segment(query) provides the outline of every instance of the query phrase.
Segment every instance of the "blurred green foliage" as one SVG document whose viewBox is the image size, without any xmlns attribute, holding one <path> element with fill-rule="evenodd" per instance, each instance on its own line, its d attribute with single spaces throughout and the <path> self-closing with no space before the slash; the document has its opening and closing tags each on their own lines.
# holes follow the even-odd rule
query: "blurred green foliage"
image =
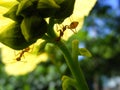
<svg viewBox="0 0 120 90">
<path fill-rule="evenodd" d="M 89 16 L 85 21 L 84 29 L 88 32 L 93 32 L 93 34 L 89 34 L 86 36 L 85 47 L 87 47 L 91 52 L 93 56 L 93 58 L 86 59 L 80 62 L 83 68 L 83 72 L 85 70 L 86 73 L 90 72 L 92 77 L 95 73 L 97 73 L 103 75 L 111 76 L 114 75 L 120 75 L 120 71 L 119 73 L 120 68 L 120 64 L 119 62 L 120 58 L 119 53 L 120 55 L 120 28 L 119 26 L 120 22 L 120 18 L 116 13 L 117 11 L 113 13 L 111 12 L 115 11 L 109 6 L 107 6 L 101 7 L 98 2 L 95 8 Z M 88 73 L 87 75 L 89 75 Z M 94 22 L 91 22 L 92 21 Z M 90 29 L 91 28 L 93 29 Z M 87 31 L 88 30 L 90 31 Z"/>
<path fill-rule="evenodd" d="M 0 90 L 61 90 L 62 86 L 61 88 L 61 82 L 60 77 L 61 79 L 61 75 L 58 71 L 56 67 L 49 62 L 45 62 L 47 63 L 43 63 L 39 65 L 38 66 L 34 71 L 26 75 L 22 76 L 8 76 L 4 71 L 4 66 L 2 63 L 0 66 L 0 74 L 1 72 L 0 79 Z"/>
</svg>

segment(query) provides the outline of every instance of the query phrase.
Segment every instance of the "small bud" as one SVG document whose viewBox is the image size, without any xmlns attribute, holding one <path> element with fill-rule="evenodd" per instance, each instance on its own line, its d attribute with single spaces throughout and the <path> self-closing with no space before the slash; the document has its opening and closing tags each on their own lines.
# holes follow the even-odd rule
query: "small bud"
<svg viewBox="0 0 120 90">
<path fill-rule="evenodd" d="M 21 32 L 20 25 L 19 27 L 18 23 L 12 23 L 4 29 L 2 30 L 0 30 L 0 42 L 11 48 L 18 50 L 23 49 L 27 47 L 33 43 L 34 43 L 34 41 L 28 42 L 24 39 L 24 37 Z"/>
<path fill-rule="evenodd" d="M 37 39 L 42 37 L 47 31 L 47 24 L 45 20 L 39 16 L 31 16 L 29 17 L 25 17 L 22 22 L 21 25 L 22 34 L 24 35 L 25 39 L 29 42 L 35 40 L 36 42 Z"/>
</svg>

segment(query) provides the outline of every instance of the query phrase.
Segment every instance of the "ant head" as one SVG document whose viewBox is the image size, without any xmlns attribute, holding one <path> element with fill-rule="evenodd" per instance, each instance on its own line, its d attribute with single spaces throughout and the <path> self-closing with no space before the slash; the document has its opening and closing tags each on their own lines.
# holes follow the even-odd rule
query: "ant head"
<svg viewBox="0 0 120 90">
<path fill-rule="evenodd" d="M 20 61 L 21 59 L 21 57 L 16 58 L 17 61 Z"/>
</svg>

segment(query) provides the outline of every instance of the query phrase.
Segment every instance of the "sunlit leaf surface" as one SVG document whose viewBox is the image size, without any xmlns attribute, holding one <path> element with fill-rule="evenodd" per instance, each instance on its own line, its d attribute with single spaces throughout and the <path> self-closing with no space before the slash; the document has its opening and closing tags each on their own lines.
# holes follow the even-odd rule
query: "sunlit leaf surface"
<svg viewBox="0 0 120 90">
<path fill-rule="evenodd" d="M 34 48 L 33 46 L 29 47 L 31 48 L 30 51 L 24 53 L 22 56 L 20 61 L 17 61 L 16 58 L 19 57 L 19 56 L 21 52 L 21 50 L 17 51 L 14 50 L 1 44 L 0 46 L 2 47 L 2 61 L 5 65 L 5 71 L 10 75 L 23 75 L 28 73 L 32 71 L 36 68 L 37 64 L 41 62 L 45 62 L 47 59 L 48 58 L 46 53 L 42 53 L 42 54 L 38 56 L 32 53 L 32 49 Z"/>
<path fill-rule="evenodd" d="M 89 15 L 89 14 L 91 10 L 95 4 L 97 0 L 76 0 L 74 7 L 73 13 L 70 17 L 66 18 L 62 24 L 63 25 L 70 25 L 71 22 L 75 21 L 79 22 L 79 23 L 75 30 L 77 31 L 81 29 L 83 25 L 84 21 L 84 17 Z M 68 30 L 66 30 L 63 36 L 63 39 L 66 40 L 73 34 L 74 34 L 72 31 Z M 56 29 L 58 29 L 62 27 L 61 26 L 58 28 L 59 27 L 56 28 L 56 25 L 55 27 L 56 32 L 57 30 Z"/>
<path fill-rule="evenodd" d="M 0 6 L 4 7 L 9 9 L 10 8 L 19 2 L 16 1 L 18 0 L 0 0 Z"/>
</svg>

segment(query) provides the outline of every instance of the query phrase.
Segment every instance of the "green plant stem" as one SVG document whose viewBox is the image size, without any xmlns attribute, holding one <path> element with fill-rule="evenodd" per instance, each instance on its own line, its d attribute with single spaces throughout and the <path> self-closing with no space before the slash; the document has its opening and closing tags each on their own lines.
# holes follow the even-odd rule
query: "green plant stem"
<svg viewBox="0 0 120 90">
<path fill-rule="evenodd" d="M 79 44 L 78 40 L 73 40 L 72 43 L 72 55 L 75 65 L 79 67 L 77 68 L 81 68 L 79 66 L 78 58 L 79 52 L 78 44 Z"/>
<path fill-rule="evenodd" d="M 65 44 L 60 41 L 57 43 L 56 44 L 62 51 L 64 55 L 66 62 L 68 65 L 74 77 L 78 83 L 78 85 L 77 85 L 79 89 L 80 90 L 89 90 L 87 85 L 83 74 L 81 68 L 78 67 L 78 65 L 75 65 L 74 61 L 71 54 L 67 48 L 67 47 L 64 45 Z"/>
<path fill-rule="evenodd" d="M 74 40 L 72 41 L 72 57 L 73 57 L 74 63 L 79 70 L 80 73 L 79 74 L 81 75 L 81 80 L 83 80 L 83 82 L 85 82 L 85 84 L 87 85 L 83 75 L 84 76 L 80 67 L 80 65 L 78 60 L 78 55 L 79 55 L 79 47 L 78 46 L 79 45 L 79 41 L 78 40 Z M 87 86 L 86 86 L 87 87 Z"/>
<path fill-rule="evenodd" d="M 87 85 L 83 74 L 81 69 L 78 64 L 78 60 L 77 57 L 78 59 L 78 50 L 76 49 L 78 48 L 78 44 L 76 42 L 77 46 L 77 47 L 76 46 L 72 48 L 75 48 L 75 49 L 72 54 L 70 52 L 64 43 L 60 40 L 61 41 L 56 41 L 55 39 L 57 38 L 55 33 L 53 29 L 54 24 L 54 20 L 52 19 L 50 19 L 49 26 L 48 36 L 46 35 L 42 38 L 45 39 L 47 42 L 52 43 L 56 45 L 60 48 L 64 55 L 66 62 L 72 73 L 72 74 L 76 80 L 78 84 L 77 86 L 78 90 L 89 90 Z M 76 52 L 75 54 L 76 50 L 77 52 L 77 54 Z M 75 58 L 75 62 L 74 60 Z M 73 55 L 74 54 L 76 55 Z"/>
<path fill-rule="evenodd" d="M 78 90 L 89 90 L 85 80 L 84 76 L 80 67 L 77 66 L 79 65 L 76 65 L 71 53 L 69 51 L 65 44 L 61 41 L 55 41 L 55 38 L 54 41 L 52 37 L 45 36 L 42 38 L 48 41 L 46 42 L 52 43 L 56 45 L 60 48 L 64 55 L 66 62 L 72 73 L 72 74 L 76 80 L 78 84 L 77 87 L 78 85 Z"/>
</svg>

